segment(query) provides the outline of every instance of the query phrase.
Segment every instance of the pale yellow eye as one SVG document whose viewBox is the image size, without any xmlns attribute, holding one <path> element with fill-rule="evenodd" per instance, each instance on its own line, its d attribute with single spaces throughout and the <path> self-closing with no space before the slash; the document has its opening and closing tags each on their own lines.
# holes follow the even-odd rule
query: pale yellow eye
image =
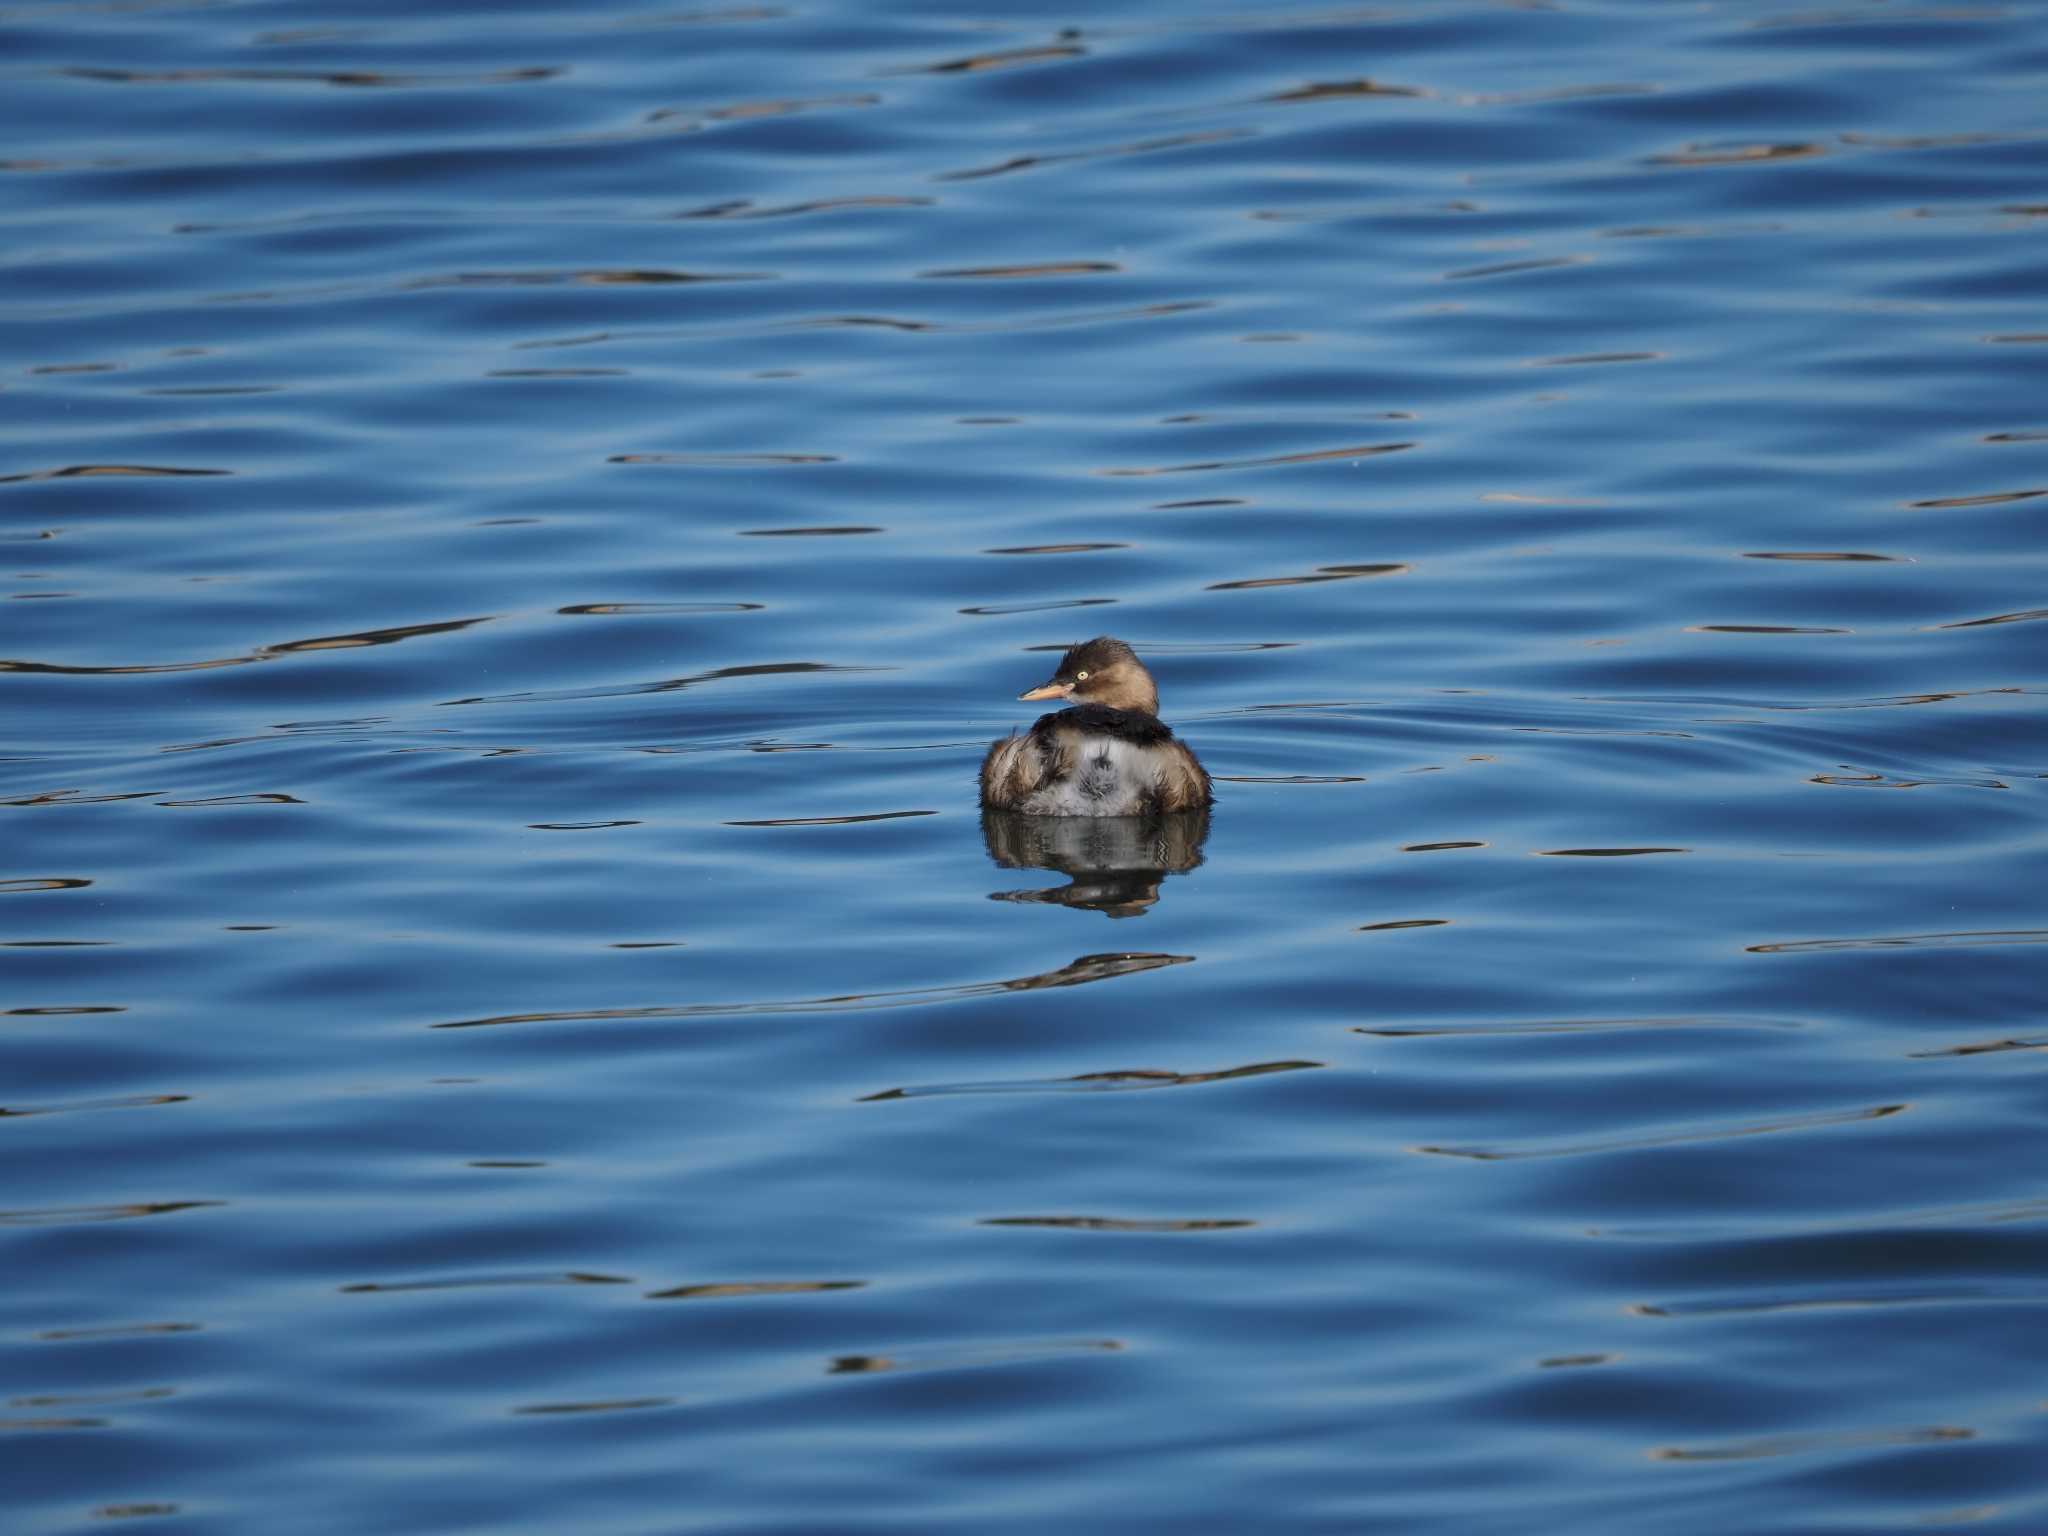
<svg viewBox="0 0 2048 1536">
<path fill-rule="evenodd" d="M 1075 674 L 1077 681 L 1086 681 L 1089 675 L 1085 669 Z"/>
</svg>

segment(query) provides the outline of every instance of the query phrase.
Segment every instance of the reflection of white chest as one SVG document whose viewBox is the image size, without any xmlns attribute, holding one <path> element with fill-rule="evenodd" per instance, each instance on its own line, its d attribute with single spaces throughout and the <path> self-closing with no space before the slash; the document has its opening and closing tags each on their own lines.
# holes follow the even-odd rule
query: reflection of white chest
<svg viewBox="0 0 2048 1536">
<path fill-rule="evenodd" d="M 1156 749 L 1106 736 L 1091 736 L 1082 738 L 1070 772 L 1030 795 L 1018 809 L 1029 814 L 1076 816 L 1109 816 L 1142 814 L 1156 807 L 1160 776 Z"/>
</svg>

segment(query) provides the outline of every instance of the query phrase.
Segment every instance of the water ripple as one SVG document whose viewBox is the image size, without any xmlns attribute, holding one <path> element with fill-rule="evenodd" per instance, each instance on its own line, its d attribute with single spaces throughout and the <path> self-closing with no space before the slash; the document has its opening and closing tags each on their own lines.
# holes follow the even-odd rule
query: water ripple
<svg viewBox="0 0 2048 1536">
<path fill-rule="evenodd" d="M 918 1006 L 1053 987 L 1074 986 L 1191 962 L 1195 956 L 1145 952 L 1118 952 L 1086 955 L 1053 970 L 999 981 L 766 1002 L 722 1002 L 523 1013 L 448 1021 L 427 1026 L 433 1029 L 475 1028 L 515 1024 L 636 1020 L 857 1011 Z"/>
<path fill-rule="evenodd" d="M 927 1085 L 891 1089 L 862 1096 L 859 1102 L 965 1095 L 1028 1093 L 1063 1093 L 1141 1090 L 1196 1085 L 1289 1071 L 1320 1068 L 1325 1063 L 1291 1059 L 1192 1073 L 1155 1069 L 1124 1069 L 1086 1073 L 1071 1077 Z"/>
<path fill-rule="evenodd" d="M 1159 466 L 1107 468 L 1096 471 L 1101 475 L 1115 477 L 1131 477 L 1280 466 L 1326 461 L 1352 461 L 1401 452 L 1418 446 L 1414 441 L 1353 446 L 1233 460 L 1211 460 Z"/>
<path fill-rule="evenodd" d="M 221 1200 L 183 1200 L 21 1209 L 0 1211 L 0 1226 L 28 1226 L 103 1223 L 172 1214 L 225 1205 Z"/>
<path fill-rule="evenodd" d="M 715 1300 L 828 1292 L 861 1289 L 868 1282 L 856 1280 L 831 1280 L 827 1281 L 771 1281 L 698 1283 L 647 1293 L 647 1300 L 689 1299 Z"/>
<path fill-rule="evenodd" d="M 1037 1227 L 1094 1232 L 1137 1233 L 1186 1233 L 1245 1229 L 1256 1225 L 1250 1220 L 1225 1218 L 1160 1219 L 1156 1218 L 1119 1218 L 1088 1216 L 1016 1216 L 981 1218 L 979 1225 L 1003 1227 Z"/>
<path fill-rule="evenodd" d="M 1679 1130 L 1594 1141 L 1553 1143 L 1531 1146 L 1470 1147 L 1429 1145 L 1415 1147 L 1416 1152 L 1490 1162 L 1608 1154 L 1658 1147 L 1718 1142 L 1738 1138 L 1798 1132 L 1888 1118 L 1909 1108 L 1907 1104 L 1890 1104 L 1861 1109 L 1790 1116 L 1772 1120 Z"/>
<path fill-rule="evenodd" d="M 1954 1426 L 1927 1426 L 1902 1428 L 1774 1436 L 1702 1446 L 1658 1446 L 1647 1453 L 1653 1460 L 1675 1462 L 1749 1461 L 1770 1458 L 1867 1449 L 1875 1446 L 1932 1444 L 1976 1439 L 1977 1430 Z"/>
<path fill-rule="evenodd" d="M 1775 942 L 1745 946 L 1748 953 L 1766 954 L 1917 948 L 1971 948 L 2048 943 L 2048 929 L 2028 929 L 1971 931 L 1885 936 L 1813 939 Z"/>
</svg>

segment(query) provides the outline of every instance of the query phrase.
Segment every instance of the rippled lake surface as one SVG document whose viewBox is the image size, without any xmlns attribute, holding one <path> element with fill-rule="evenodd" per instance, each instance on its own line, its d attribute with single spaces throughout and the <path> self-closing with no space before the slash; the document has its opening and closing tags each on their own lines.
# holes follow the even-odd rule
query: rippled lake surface
<svg viewBox="0 0 2048 1536">
<path fill-rule="evenodd" d="M 2027 4 L 1437 4 L 963 11 L 951 7 L 134 3 L 0 7 L 0 1246 L 5 1528 L 47 1534 L 131 1519 L 198 1531 L 1769 1533 L 2048 1528 L 2048 1078 L 2048 11 Z M 1134 643 L 1219 788 L 1206 821 L 984 822 L 973 774 L 1062 645 L 1104 632 Z"/>
</svg>

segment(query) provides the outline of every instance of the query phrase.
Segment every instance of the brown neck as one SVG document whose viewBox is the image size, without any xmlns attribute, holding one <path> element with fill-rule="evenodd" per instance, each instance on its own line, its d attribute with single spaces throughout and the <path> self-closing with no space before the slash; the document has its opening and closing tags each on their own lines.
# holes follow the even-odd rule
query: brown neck
<svg viewBox="0 0 2048 1536">
<path fill-rule="evenodd" d="M 1090 691 L 1090 700 L 1110 707 L 1158 715 L 1158 697 L 1155 682 L 1142 667 L 1126 664 L 1104 679 L 1101 687 Z"/>
</svg>

